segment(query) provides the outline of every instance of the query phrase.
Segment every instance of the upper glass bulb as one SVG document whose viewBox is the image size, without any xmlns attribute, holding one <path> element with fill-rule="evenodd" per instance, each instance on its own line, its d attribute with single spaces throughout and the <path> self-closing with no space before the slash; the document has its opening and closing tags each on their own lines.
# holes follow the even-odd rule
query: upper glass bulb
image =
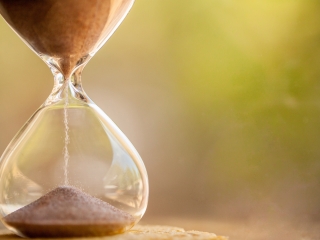
<svg viewBox="0 0 320 240">
<path fill-rule="evenodd" d="M 128 229 L 140 220 L 146 210 L 148 198 L 148 182 L 146 170 L 140 156 L 126 137 L 108 117 L 89 98 L 82 89 L 81 80 L 81 72 L 87 62 L 111 35 L 131 8 L 134 0 L 66 0 L 62 1 L 50 0 L 0 0 L 0 13 L 9 24 L 18 34 L 49 66 L 54 76 L 54 87 L 49 97 L 27 122 L 13 139 L 1 157 L 0 168 L 0 211 L 3 223 L 20 236 L 29 237 L 52 237 L 97 236 L 119 233 Z"/>
</svg>

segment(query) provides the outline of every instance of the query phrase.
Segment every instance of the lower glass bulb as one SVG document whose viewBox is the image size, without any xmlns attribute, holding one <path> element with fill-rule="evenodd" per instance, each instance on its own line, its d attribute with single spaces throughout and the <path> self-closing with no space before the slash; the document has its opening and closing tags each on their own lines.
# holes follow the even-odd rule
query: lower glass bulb
<svg viewBox="0 0 320 240">
<path fill-rule="evenodd" d="M 71 81 L 64 81 L 62 75 L 56 74 L 54 90 L 47 100 L 32 116 L 13 139 L 1 157 L 0 168 L 0 211 L 4 224 L 20 236 L 29 237 L 44 236 L 36 234 L 42 231 L 47 231 L 49 236 L 85 236 L 113 234 L 127 230 L 140 220 L 146 210 L 148 198 L 148 182 L 146 170 L 140 156 L 126 137 L 101 109 L 94 104 L 86 95 L 82 89 L 80 81 L 80 70 L 72 76 Z"/>
</svg>

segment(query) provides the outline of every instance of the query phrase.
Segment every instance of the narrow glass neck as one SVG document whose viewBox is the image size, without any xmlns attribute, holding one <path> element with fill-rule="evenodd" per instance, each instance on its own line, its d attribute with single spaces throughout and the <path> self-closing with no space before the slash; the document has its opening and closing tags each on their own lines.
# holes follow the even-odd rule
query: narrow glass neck
<svg viewBox="0 0 320 240">
<path fill-rule="evenodd" d="M 84 65 L 79 67 L 74 71 L 70 77 L 66 79 L 60 71 L 53 67 L 50 67 L 54 77 L 54 84 L 53 89 L 51 93 L 44 104 L 44 106 L 46 106 L 54 104 L 61 102 L 62 103 L 65 101 L 71 102 L 75 102 L 79 101 L 87 103 L 92 101 L 87 97 L 82 87 L 81 78 L 81 74 L 84 67 Z"/>
</svg>

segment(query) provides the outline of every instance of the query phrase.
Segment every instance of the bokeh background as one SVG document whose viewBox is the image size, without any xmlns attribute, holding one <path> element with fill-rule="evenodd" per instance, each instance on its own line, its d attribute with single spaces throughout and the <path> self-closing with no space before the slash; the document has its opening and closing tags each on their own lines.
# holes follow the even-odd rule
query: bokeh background
<svg viewBox="0 0 320 240">
<path fill-rule="evenodd" d="M 237 239 L 320 239 L 320 16 L 320 2 L 311 0 L 255 0 L 137 0 L 127 18 L 107 43 L 88 64 L 83 75 L 83 87 L 94 102 L 107 113 L 128 137 L 142 156 L 148 171 L 150 183 L 150 195 L 149 206 L 143 222 L 154 224 L 167 224 L 211 232 Z M 13 32 L 1 18 L 0 25 L 0 152 L 2 152 L 18 130 L 47 97 L 53 85 L 51 73 L 47 67 Z"/>
</svg>

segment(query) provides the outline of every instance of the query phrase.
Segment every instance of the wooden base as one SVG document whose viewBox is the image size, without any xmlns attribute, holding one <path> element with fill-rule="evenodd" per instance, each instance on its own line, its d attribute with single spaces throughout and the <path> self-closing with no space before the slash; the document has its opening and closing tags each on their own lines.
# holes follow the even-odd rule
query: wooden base
<svg viewBox="0 0 320 240">
<path fill-rule="evenodd" d="M 182 228 L 166 226 L 148 225 L 145 226 L 137 225 L 130 230 L 122 234 L 115 235 L 111 236 L 101 237 L 98 239 L 113 240 L 228 240 L 227 237 L 218 236 L 213 233 L 202 232 L 198 231 L 186 231 Z M 11 233 L 7 230 L 0 230 L 0 240 L 6 240 L 21 239 L 21 238 Z M 77 240 L 89 239 L 95 240 L 98 238 L 79 238 Z M 76 240 L 77 238 L 71 238 Z"/>
</svg>

